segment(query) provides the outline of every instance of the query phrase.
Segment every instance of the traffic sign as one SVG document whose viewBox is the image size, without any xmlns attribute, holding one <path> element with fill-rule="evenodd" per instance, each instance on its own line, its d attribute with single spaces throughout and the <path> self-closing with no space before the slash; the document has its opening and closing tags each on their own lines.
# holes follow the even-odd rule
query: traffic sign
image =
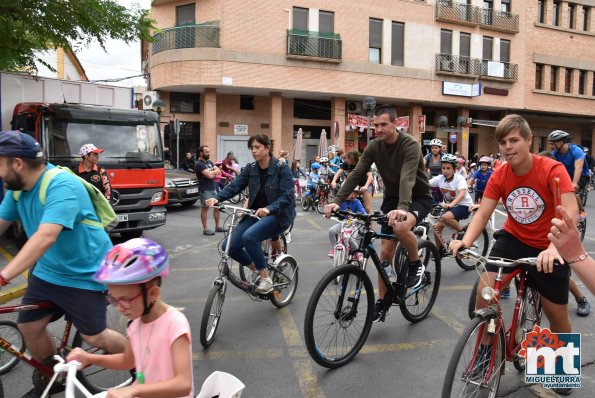
<svg viewBox="0 0 595 398">
<path fill-rule="evenodd" d="M 451 133 L 449 136 L 449 141 L 450 143 L 455 144 L 457 141 L 457 134 L 455 133 Z"/>
</svg>

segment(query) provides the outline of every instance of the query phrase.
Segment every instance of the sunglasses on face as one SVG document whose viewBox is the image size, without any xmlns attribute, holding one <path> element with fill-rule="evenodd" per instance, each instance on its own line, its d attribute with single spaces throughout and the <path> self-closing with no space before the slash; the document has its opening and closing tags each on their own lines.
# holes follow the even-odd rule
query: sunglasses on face
<svg viewBox="0 0 595 398">
<path fill-rule="evenodd" d="M 120 306 L 125 309 L 130 309 L 132 305 L 132 302 L 140 296 L 141 296 L 142 292 L 139 292 L 137 295 L 131 298 L 117 298 L 113 297 L 109 292 L 106 296 L 106 300 L 107 300 L 109 304 L 113 305 L 115 307 L 119 305 Z"/>
</svg>

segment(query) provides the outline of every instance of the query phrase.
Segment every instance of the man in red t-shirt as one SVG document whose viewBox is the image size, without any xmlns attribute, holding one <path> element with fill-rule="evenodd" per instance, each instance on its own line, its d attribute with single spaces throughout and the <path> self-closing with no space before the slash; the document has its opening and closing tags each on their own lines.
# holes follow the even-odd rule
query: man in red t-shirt
<svg viewBox="0 0 595 398">
<path fill-rule="evenodd" d="M 568 300 L 569 266 L 564 264 L 554 266 L 554 260 L 563 260 L 554 246 L 547 237 L 551 226 L 550 222 L 555 216 L 555 178 L 559 178 L 560 204 L 574 217 L 576 224 L 578 217 L 578 210 L 572 183 L 563 165 L 550 159 L 531 154 L 532 133 L 525 119 L 517 115 L 508 115 L 498 123 L 495 134 L 499 145 L 499 149 L 507 162 L 494 172 L 489 180 L 479 209 L 469 226 L 467 232 L 461 241 L 452 241 L 451 246 L 454 256 L 460 250 L 471 245 L 485 226 L 500 199 L 505 206 L 508 213 L 503 229 L 494 234 L 496 240 L 489 256 L 517 259 L 527 257 L 537 257 L 537 266 L 528 270 L 527 283 L 541 293 L 543 309 L 550 322 L 550 327 L 553 332 L 568 333 L 572 330 L 568 314 Z M 485 307 L 487 303 L 481 296 L 480 291 L 488 282 L 491 287 L 495 278 L 497 269 L 488 267 L 487 272 L 483 274 L 478 288 L 477 308 Z"/>
</svg>

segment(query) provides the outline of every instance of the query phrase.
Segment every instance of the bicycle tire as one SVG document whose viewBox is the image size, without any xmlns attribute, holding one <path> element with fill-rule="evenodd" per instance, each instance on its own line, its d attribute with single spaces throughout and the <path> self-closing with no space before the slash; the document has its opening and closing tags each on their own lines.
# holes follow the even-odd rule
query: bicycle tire
<svg viewBox="0 0 595 398">
<path fill-rule="evenodd" d="M 363 346 L 369 334 L 372 324 L 374 301 L 374 293 L 372 284 L 368 275 L 355 264 L 345 264 L 337 268 L 329 271 L 319 282 L 314 289 L 307 306 L 304 323 L 304 336 L 307 349 L 312 359 L 321 366 L 328 368 L 338 368 L 352 361 Z M 339 274 L 341 278 L 341 283 L 338 287 L 333 281 Z M 361 319 L 361 311 L 366 311 L 363 315 L 363 323 L 356 320 L 357 315 Z M 357 302 L 352 294 L 356 292 L 361 293 Z M 351 332 L 346 331 L 352 328 L 358 329 Z M 326 325 L 324 320 L 325 314 L 328 319 Z M 354 303 L 358 307 L 352 311 Z M 350 347 L 345 348 L 345 344 L 351 344 Z M 349 294 L 341 294 L 345 291 Z M 343 347 L 339 346 L 343 342 Z"/>
<path fill-rule="evenodd" d="M 4 398 L 5 397 L 4 392 L 2 381 L 0 378 L 0 398 Z"/>
<path fill-rule="evenodd" d="M 337 268 L 341 265 L 345 263 L 345 253 L 346 249 L 345 246 L 341 245 L 336 245 L 334 251 L 333 264 L 333 268 Z M 338 285 L 341 280 L 341 276 L 339 275 L 334 279 L 334 283 Z"/>
<path fill-rule="evenodd" d="M 2 320 L 0 323 L 0 335 L 6 340 L 16 347 L 19 353 L 24 353 L 26 349 L 26 344 L 22 334 L 14 321 Z M 0 349 L 0 375 L 4 375 L 14 368 L 20 361 L 18 357 L 3 349 Z"/>
<path fill-rule="evenodd" d="M 287 243 L 286 238 L 284 234 L 280 234 L 281 246 L 281 250 L 283 254 L 287 254 Z M 246 282 L 248 282 L 247 281 L 245 273 L 245 269 L 246 267 L 239 264 L 239 276 L 241 281 Z M 272 254 L 269 253 L 270 258 L 273 258 Z"/>
<path fill-rule="evenodd" d="M 222 285 L 214 284 L 210 290 L 203 310 L 200 328 L 200 340 L 201 344 L 204 348 L 208 348 L 213 343 L 215 335 L 219 325 L 222 311 L 221 311 L 223 303 L 225 299 L 225 293 Z M 213 309 L 213 304 L 214 306 L 214 312 Z"/>
<path fill-rule="evenodd" d="M 486 256 L 489 249 L 489 244 L 490 242 L 489 235 L 486 229 L 484 228 L 481 233 L 473 243 L 471 249 L 477 252 L 482 256 Z M 481 264 L 479 260 L 458 258 L 454 258 L 461 269 L 466 270 L 472 270 Z M 467 230 L 468 225 L 463 228 L 462 234 Z"/>
<path fill-rule="evenodd" d="M 425 319 L 430 312 L 436 300 L 440 286 L 441 276 L 441 261 L 436 247 L 432 242 L 426 240 L 422 241 L 418 241 L 418 250 L 420 258 L 425 267 L 423 278 L 421 285 L 414 289 L 405 288 L 403 293 L 400 297 L 399 304 L 401 312 L 405 319 L 412 323 L 415 323 Z M 407 261 L 400 268 L 398 281 L 405 281 L 408 270 Z M 399 244 L 399 250 L 406 256 L 404 248 Z"/>
<path fill-rule="evenodd" d="M 282 308 L 288 305 L 292 300 L 297 289 L 299 278 L 298 265 L 295 259 L 290 256 L 286 256 L 279 263 L 270 270 L 270 275 L 273 282 L 273 291 L 270 295 L 270 300 L 273 305 L 278 308 Z"/>
<path fill-rule="evenodd" d="M 134 369 L 121 371 L 104 368 L 95 365 L 91 365 L 77 372 L 77 377 L 89 392 L 95 394 L 112 389 L 126 386 L 131 384 L 135 379 L 135 373 Z M 112 305 L 107 307 L 107 327 L 120 333 L 126 337 L 126 328 L 129 322 L 128 319 L 116 311 Z M 72 343 L 72 348 L 79 347 L 90 353 L 103 355 L 108 354 L 105 350 L 89 345 L 82 338 L 82 336 L 78 330 L 74 336 Z"/>
<path fill-rule="evenodd" d="M 477 291 L 480 279 L 480 277 L 478 277 L 475 282 L 471 290 L 469 298 L 468 307 L 468 315 L 470 319 L 473 319 L 475 315 L 476 303 L 477 295 Z"/>
<path fill-rule="evenodd" d="M 488 372 L 478 369 L 475 364 L 478 360 L 478 348 L 485 328 L 490 321 L 489 317 L 476 316 L 463 332 L 456 345 L 448 366 L 441 394 L 442 398 L 457 397 L 477 397 L 496 398 L 501 376 L 504 370 L 505 362 L 505 337 L 503 327 L 499 328 L 498 334 L 494 338 L 492 349 L 497 351 L 491 353 L 490 360 L 487 364 Z M 483 364 L 488 361 L 479 359 Z M 482 395 L 487 391 L 488 395 Z M 486 381 L 488 374 L 490 378 Z"/>
<path fill-rule="evenodd" d="M 539 293 L 535 289 L 525 286 L 525 293 L 520 305 L 519 314 L 519 318 L 516 330 L 514 335 L 515 341 L 515 347 L 519 348 L 527 333 L 533 330 L 534 326 L 539 326 L 541 322 L 543 311 Z M 518 372 L 523 372 L 525 369 L 525 359 L 518 356 L 516 351 L 513 359 L 513 363 Z"/>
<path fill-rule="evenodd" d="M 588 191 L 586 186 L 579 191 L 579 196 L 581 200 L 583 208 L 585 206 L 586 206 L 588 195 Z"/>
<path fill-rule="evenodd" d="M 587 222 L 586 218 L 584 219 L 579 221 L 577 227 L 579 231 L 581 243 L 584 239 L 587 227 Z"/>
<path fill-rule="evenodd" d="M 308 211 L 310 207 L 311 201 L 310 196 L 307 196 L 306 198 L 305 196 L 301 203 L 302 210 L 304 211 Z"/>
</svg>

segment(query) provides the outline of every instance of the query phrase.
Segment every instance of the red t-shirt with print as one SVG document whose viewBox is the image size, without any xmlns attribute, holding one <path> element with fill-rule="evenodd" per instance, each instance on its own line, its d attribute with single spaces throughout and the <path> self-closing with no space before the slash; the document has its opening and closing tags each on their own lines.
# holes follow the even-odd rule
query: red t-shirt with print
<svg viewBox="0 0 595 398">
<path fill-rule="evenodd" d="M 497 201 L 501 198 L 508 213 L 504 226 L 505 230 L 527 245 L 540 249 L 546 249 L 550 243 L 547 236 L 551 226 L 551 219 L 555 217 L 555 204 L 554 200 L 555 190 L 554 178 L 559 177 L 561 194 L 575 191 L 567 171 L 562 164 L 551 159 L 533 154 L 533 165 L 529 173 L 522 176 L 516 175 L 508 163 L 504 164 L 491 175 L 483 196 Z"/>
</svg>

